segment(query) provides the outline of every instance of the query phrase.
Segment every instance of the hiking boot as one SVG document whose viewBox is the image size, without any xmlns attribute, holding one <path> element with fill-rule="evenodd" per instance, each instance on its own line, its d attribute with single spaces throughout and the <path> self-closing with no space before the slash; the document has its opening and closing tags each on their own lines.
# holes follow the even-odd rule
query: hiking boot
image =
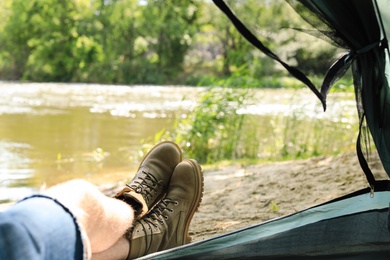
<svg viewBox="0 0 390 260">
<path fill-rule="evenodd" d="M 130 240 L 130 249 L 128 259 L 139 257 L 152 253 L 179 246 L 191 242 L 191 238 L 188 233 L 190 223 L 195 212 L 198 208 L 202 199 L 203 187 L 203 177 L 200 165 L 195 160 L 187 159 L 178 164 L 173 173 L 166 196 L 144 217 L 135 222 L 132 230 L 124 235 Z"/>
<path fill-rule="evenodd" d="M 124 201 L 131 205 L 134 210 L 136 219 L 143 217 L 165 194 L 173 172 L 175 168 L 182 159 L 182 153 L 180 148 L 173 142 L 165 141 L 154 146 L 146 155 L 141 163 L 135 176 L 131 182 L 127 184 L 125 188 L 116 195 L 115 197 Z"/>
</svg>

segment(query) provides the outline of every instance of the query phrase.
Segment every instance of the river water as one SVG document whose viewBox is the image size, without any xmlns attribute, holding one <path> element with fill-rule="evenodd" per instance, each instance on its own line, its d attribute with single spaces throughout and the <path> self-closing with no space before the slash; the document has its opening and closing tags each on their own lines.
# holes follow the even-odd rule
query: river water
<svg viewBox="0 0 390 260">
<path fill-rule="evenodd" d="M 110 182 L 129 177 L 129 173 L 135 170 L 142 156 L 138 154 L 142 146 L 142 140 L 154 135 L 162 129 L 172 127 L 175 117 L 184 116 L 192 111 L 205 87 L 153 86 L 130 86 L 82 84 L 0 82 L 0 201 L 19 199 L 36 191 L 44 184 L 49 185 L 73 178 L 83 178 L 96 183 Z M 304 117 L 323 117 L 329 120 L 354 123 L 355 104 L 351 95 L 330 102 L 330 111 L 323 113 L 320 103 L 310 91 L 272 90 L 258 90 L 255 95 L 257 101 L 238 112 L 258 116 L 277 114 L 290 114 L 297 110 L 304 111 Z M 344 111 L 342 116 L 338 115 L 340 110 Z"/>
</svg>

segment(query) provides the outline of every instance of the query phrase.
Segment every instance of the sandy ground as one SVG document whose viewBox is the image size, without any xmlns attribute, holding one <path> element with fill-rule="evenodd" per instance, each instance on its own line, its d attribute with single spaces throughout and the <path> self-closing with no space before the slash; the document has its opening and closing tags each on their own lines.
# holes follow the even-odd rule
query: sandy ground
<svg viewBox="0 0 390 260">
<path fill-rule="evenodd" d="M 367 187 L 367 182 L 354 152 L 351 152 L 332 157 L 319 157 L 301 160 L 246 166 L 231 166 L 204 170 L 204 192 L 201 206 L 194 216 L 190 228 L 190 234 L 194 241 L 198 241 L 235 230 L 299 211 L 322 203 L 332 199 L 352 192 Z M 377 179 L 389 179 L 384 171 L 378 158 L 372 158 L 370 165 Z M 102 191 L 110 197 L 121 189 L 125 183 L 117 183 L 101 186 Z"/>
<path fill-rule="evenodd" d="M 290 161 L 242 167 L 233 166 L 218 170 L 208 170 L 204 171 L 205 183 L 205 190 L 202 204 L 195 216 L 190 228 L 192 236 L 195 241 L 207 238 L 292 213 L 317 205 L 332 199 L 352 192 L 368 186 L 365 176 L 360 167 L 355 153 L 351 152 L 333 157 L 319 157 L 296 161 Z M 370 162 L 370 167 L 377 179 L 389 179 L 377 157 Z"/>
<path fill-rule="evenodd" d="M 199 209 L 195 214 L 190 227 L 190 234 L 194 241 L 198 241 L 269 220 L 303 210 L 368 186 L 365 176 L 361 169 L 355 152 L 351 152 L 332 157 L 318 157 L 302 160 L 289 161 L 247 166 L 232 166 L 209 169 L 204 169 L 204 191 L 202 203 Z M 377 157 L 372 157 L 370 161 L 370 167 L 377 179 L 389 179 Z M 109 187 L 103 191 L 110 196 L 123 187 L 124 183 L 118 183 L 113 187 Z"/>
</svg>

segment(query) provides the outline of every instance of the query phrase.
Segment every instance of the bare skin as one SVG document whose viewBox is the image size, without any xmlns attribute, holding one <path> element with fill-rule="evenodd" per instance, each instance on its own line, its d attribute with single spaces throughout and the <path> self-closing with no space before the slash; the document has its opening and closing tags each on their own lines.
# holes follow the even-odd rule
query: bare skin
<svg viewBox="0 0 390 260">
<path fill-rule="evenodd" d="M 130 245 L 129 241 L 125 238 L 121 237 L 115 244 L 106 250 L 102 252 L 93 254 L 92 257 L 93 260 L 106 260 L 127 259 L 128 253 L 130 249 Z"/>
<path fill-rule="evenodd" d="M 51 187 L 42 193 L 58 200 L 72 212 L 77 219 L 79 223 L 84 229 L 88 238 L 90 246 L 90 250 L 94 259 L 125 259 L 129 251 L 129 242 L 122 236 L 131 226 L 134 220 L 134 212 L 132 208 L 123 201 L 108 197 L 102 193 L 92 184 L 83 180 L 73 180 Z"/>
</svg>

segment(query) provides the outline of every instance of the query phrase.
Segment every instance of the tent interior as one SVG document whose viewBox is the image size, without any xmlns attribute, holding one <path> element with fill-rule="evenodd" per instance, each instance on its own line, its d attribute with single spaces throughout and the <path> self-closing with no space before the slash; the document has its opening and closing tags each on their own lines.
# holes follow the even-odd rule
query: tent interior
<svg viewBox="0 0 390 260">
<path fill-rule="evenodd" d="M 344 54 L 335 61 L 324 74 L 322 85 L 317 88 L 301 69 L 290 65 L 263 44 L 245 24 L 223 0 L 214 0 L 215 5 L 226 15 L 246 40 L 270 58 L 276 61 L 294 77 L 304 83 L 313 93 L 325 110 L 327 106 L 326 99 L 332 85 L 350 69 L 352 73 L 360 125 L 359 132 L 356 143 L 356 153 L 364 175 L 366 176 L 368 187 L 347 195 L 296 213 L 208 239 L 146 256 L 142 258 L 168 259 L 175 258 L 208 259 L 263 258 L 307 258 L 316 257 L 336 259 L 388 259 L 390 255 L 390 228 L 389 222 L 390 182 L 386 180 L 376 180 L 367 163 L 367 137 L 372 139 L 386 173 L 390 178 L 390 84 L 390 57 L 388 43 L 390 35 L 390 0 L 367 0 L 363 1 L 345 0 L 285 0 L 312 28 L 296 28 L 302 33 L 308 33 L 324 39 L 345 50 Z M 343 174 L 341 171 L 334 174 Z"/>
</svg>

